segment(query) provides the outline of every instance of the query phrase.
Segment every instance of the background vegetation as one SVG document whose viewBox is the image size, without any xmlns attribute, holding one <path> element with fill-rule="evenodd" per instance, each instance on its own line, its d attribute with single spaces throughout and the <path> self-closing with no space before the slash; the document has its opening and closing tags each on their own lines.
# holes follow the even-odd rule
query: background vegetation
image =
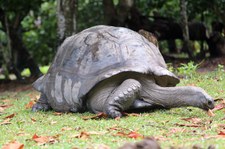
<svg viewBox="0 0 225 149">
<path fill-rule="evenodd" d="M 26 0 L 22 1 L 16 0 L 0 0 L 0 66 L 2 67 L 1 72 L 7 75 L 10 71 L 14 73 L 19 77 L 20 72 L 25 68 L 29 68 L 33 76 L 41 74 L 37 66 L 43 65 L 47 65 L 51 62 L 59 44 L 63 41 L 63 39 L 71 34 L 78 32 L 93 25 L 104 24 L 129 27 L 134 29 L 145 28 L 151 31 L 152 26 L 150 24 L 155 22 L 158 17 L 174 22 L 180 23 L 182 20 L 180 13 L 180 2 L 184 0 L 181 0 L 111 0 L 69 0 L 67 4 L 60 0 L 35 0 L 31 2 Z M 212 33 L 211 22 L 218 22 L 224 24 L 225 20 L 224 14 L 225 8 L 225 4 L 224 0 L 215 0 L 209 1 L 201 0 L 197 1 L 193 0 L 186 0 L 183 2 L 187 3 L 187 14 L 189 22 L 197 22 L 199 21 L 206 25 L 208 34 Z M 66 14 L 75 14 L 74 17 L 75 22 L 72 22 L 74 27 L 71 32 L 60 39 L 59 34 L 60 27 L 58 22 L 60 22 L 59 16 L 60 12 L 66 11 L 66 9 L 60 9 L 60 6 L 68 7 L 72 5 L 75 5 L 68 12 L 64 12 L 65 17 L 68 21 L 71 16 Z M 167 49 L 164 42 L 160 42 L 160 49 Z M 161 25 L 169 25 L 164 23 L 160 21 Z M 135 22 L 139 22 L 139 26 L 136 25 Z M 164 31 L 163 31 L 164 34 L 170 34 Z M 160 24 L 156 24 L 156 26 L 160 26 Z"/>
</svg>

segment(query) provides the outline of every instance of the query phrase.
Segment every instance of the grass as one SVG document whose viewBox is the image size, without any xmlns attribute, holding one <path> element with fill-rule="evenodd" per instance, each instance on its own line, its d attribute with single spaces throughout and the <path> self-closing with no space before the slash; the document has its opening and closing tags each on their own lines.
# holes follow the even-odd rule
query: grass
<svg viewBox="0 0 225 149">
<path fill-rule="evenodd" d="M 171 146 L 192 148 L 190 147 L 197 144 L 205 148 L 212 144 L 218 149 L 224 148 L 224 142 L 225 136 L 219 138 L 217 134 L 221 131 L 225 132 L 225 128 L 220 127 L 220 124 L 224 124 L 225 110 L 221 110 L 215 111 L 215 117 L 210 117 L 203 111 L 199 109 L 190 107 L 184 108 L 177 108 L 169 110 L 158 110 L 148 113 L 142 113 L 136 116 L 130 116 L 124 117 L 118 120 L 101 118 L 97 120 L 93 119 L 85 120 L 82 118 L 85 116 L 93 116 L 95 115 L 87 112 L 75 114 L 70 113 L 64 114 L 58 114 L 53 111 L 32 113 L 30 108 L 25 108 L 29 102 L 37 97 L 39 93 L 32 90 L 22 92 L 6 92 L 0 93 L 0 108 L 3 105 L 13 105 L 10 107 L 5 109 L 0 112 L 0 149 L 5 144 L 15 140 L 25 145 L 25 148 L 47 148 L 58 149 L 65 148 L 97 148 L 102 144 L 103 144 L 112 148 L 117 148 L 127 142 L 138 142 L 141 138 L 134 139 L 127 136 L 126 134 L 132 131 L 145 136 L 155 137 L 163 148 L 170 148 Z M 211 95 L 215 98 L 221 98 L 225 99 L 225 72 L 219 69 L 218 71 L 202 74 L 193 73 L 190 77 L 181 80 L 180 85 L 193 85 L 202 87 Z M 32 138 L 35 134 L 41 136 L 53 136 L 52 142 L 46 143 L 41 145 L 33 140 Z M 196 124 L 195 121 L 184 121 L 183 118 L 197 118 L 201 122 Z M 4 124 L 5 117 L 15 113 L 15 116 L 8 119 L 9 124 Z M 196 127 L 186 127 L 189 125 L 198 126 Z M 118 137 L 118 132 L 123 134 Z M 84 135 L 80 135 L 82 131 Z"/>
</svg>

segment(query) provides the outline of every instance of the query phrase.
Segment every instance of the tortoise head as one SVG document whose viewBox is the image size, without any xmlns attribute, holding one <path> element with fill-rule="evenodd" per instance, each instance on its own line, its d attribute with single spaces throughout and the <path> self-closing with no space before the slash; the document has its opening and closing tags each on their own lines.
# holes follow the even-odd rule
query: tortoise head
<svg viewBox="0 0 225 149">
<path fill-rule="evenodd" d="M 196 87 L 192 87 L 193 90 L 195 94 L 193 96 L 194 99 L 198 101 L 197 105 L 196 106 L 204 110 L 206 110 L 213 109 L 214 107 L 214 101 L 212 97 L 205 92 L 202 88 Z"/>
</svg>

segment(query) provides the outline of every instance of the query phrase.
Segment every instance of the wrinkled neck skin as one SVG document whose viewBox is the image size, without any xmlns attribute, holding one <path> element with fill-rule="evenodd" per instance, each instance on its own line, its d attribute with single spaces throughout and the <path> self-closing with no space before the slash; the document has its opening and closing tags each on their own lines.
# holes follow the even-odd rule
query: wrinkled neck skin
<svg viewBox="0 0 225 149">
<path fill-rule="evenodd" d="M 206 101 L 205 96 L 209 96 L 209 98 L 211 98 L 203 89 L 196 87 L 188 86 L 168 87 L 161 87 L 154 83 L 156 82 L 150 79 L 146 80 L 146 78 L 143 83 L 144 86 L 142 91 L 141 94 L 141 98 L 145 100 L 146 102 L 153 103 L 157 105 L 159 105 L 165 108 L 172 108 L 186 106 L 190 106 L 197 107 L 203 109 L 205 108 L 204 103 L 206 103 Z"/>
</svg>

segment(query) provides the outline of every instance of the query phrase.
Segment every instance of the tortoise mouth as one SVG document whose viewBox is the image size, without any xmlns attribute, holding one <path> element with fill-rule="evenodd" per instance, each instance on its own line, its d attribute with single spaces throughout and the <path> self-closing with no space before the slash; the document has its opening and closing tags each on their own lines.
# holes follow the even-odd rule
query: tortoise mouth
<svg viewBox="0 0 225 149">
<path fill-rule="evenodd" d="M 211 109 L 214 109 L 215 105 L 214 101 L 215 100 L 212 99 L 208 100 L 208 101 L 205 105 L 203 110 L 209 111 L 207 110 Z"/>
</svg>

